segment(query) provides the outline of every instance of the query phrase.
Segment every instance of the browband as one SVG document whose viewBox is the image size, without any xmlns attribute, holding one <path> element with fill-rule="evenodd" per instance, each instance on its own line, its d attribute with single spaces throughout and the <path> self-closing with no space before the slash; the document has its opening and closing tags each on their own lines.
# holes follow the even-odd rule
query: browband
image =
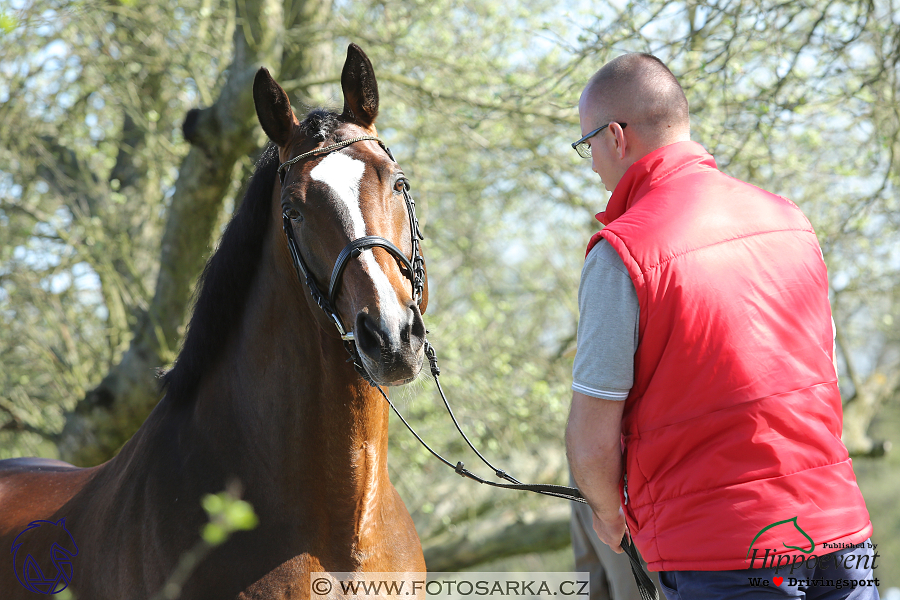
<svg viewBox="0 0 900 600">
<path fill-rule="evenodd" d="M 373 136 L 361 136 L 344 140 L 327 146 L 309 151 L 291 159 L 281 164 L 278 169 L 279 176 L 284 169 L 307 157 L 329 153 L 347 146 L 359 141 L 371 140 L 376 141 L 383 147 L 387 148 L 384 143 L 380 138 Z"/>
</svg>

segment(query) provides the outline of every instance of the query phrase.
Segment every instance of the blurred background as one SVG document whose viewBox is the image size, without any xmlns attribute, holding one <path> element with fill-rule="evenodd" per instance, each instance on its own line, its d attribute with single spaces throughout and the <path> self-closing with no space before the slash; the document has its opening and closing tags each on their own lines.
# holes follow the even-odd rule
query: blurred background
<svg viewBox="0 0 900 600">
<path fill-rule="evenodd" d="M 584 83 L 606 60 L 628 51 L 649 51 L 664 60 L 684 85 L 691 107 L 693 139 L 707 147 L 724 172 L 790 198 L 805 211 L 818 233 L 830 274 L 845 416 L 845 439 L 874 522 L 882 586 L 900 586 L 900 457 L 891 448 L 900 430 L 900 229 L 900 7 L 896 0 L 848 1 L 722 0 L 718 2 L 490 0 L 457 3 L 440 0 L 0 0 L 0 458 L 38 455 L 90 466 L 106 460 L 132 435 L 158 400 L 155 377 L 178 353 L 195 281 L 241 195 L 264 141 L 250 98 L 252 76 L 264 64 L 286 88 L 300 117 L 311 106 L 342 106 L 338 77 L 348 42 L 359 43 L 374 63 L 381 94 L 379 130 L 412 182 L 424 233 L 431 295 L 426 320 L 443 371 L 442 382 L 463 425 L 485 454 L 522 480 L 567 483 L 563 438 L 577 319 L 576 295 L 585 246 L 608 197 L 598 178 L 568 145 L 580 137 L 576 105 Z M 434 460 L 396 420 L 392 425 L 390 467 L 394 483 L 415 518 L 430 570 L 569 570 L 573 565 L 569 545 L 569 506 L 562 500 L 490 489 L 462 479 Z M 480 470 L 457 436 L 429 380 L 425 378 L 391 393 L 422 436 L 448 457 Z"/>
</svg>

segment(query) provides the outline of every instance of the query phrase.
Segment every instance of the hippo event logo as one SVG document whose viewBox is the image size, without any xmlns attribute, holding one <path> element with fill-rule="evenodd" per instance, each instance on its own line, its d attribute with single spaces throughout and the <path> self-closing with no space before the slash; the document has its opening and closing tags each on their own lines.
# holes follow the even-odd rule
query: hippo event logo
<svg viewBox="0 0 900 600">
<path fill-rule="evenodd" d="M 815 549 L 816 545 L 812 538 L 801 528 L 797 522 L 798 517 L 796 517 L 773 523 L 761 529 L 753 539 L 748 549 L 747 558 L 750 557 L 751 549 L 753 552 L 753 559 L 751 559 L 751 569 L 756 558 L 758 550 L 753 547 L 759 537 L 769 530 L 782 525 L 792 524 L 794 529 L 802 535 L 809 542 L 810 546 L 809 550 L 804 550 L 802 547 L 790 545 L 782 542 L 783 546 L 788 549 L 797 550 L 807 555 L 811 555 Z M 766 553 L 763 559 L 763 565 L 764 567 L 769 556 L 771 550 L 773 554 L 773 564 L 775 551 L 766 548 Z M 791 532 L 790 526 L 779 531 L 782 536 L 789 535 Z"/>
<path fill-rule="evenodd" d="M 822 587 L 835 589 L 879 586 L 879 579 L 873 575 L 879 555 L 875 550 L 878 546 L 868 541 L 857 544 L 837 543 L 823 543 L 820 547 L 824 553 L 820 555 L 813 554 L 817 546 L 813 539 L 798 523 L 798 516 L 767 525 L 751 541 L 746 557 L 750 562 L 749 568 L 773 569 L 771 582 L 775 587 L 785 583 L 789 586 Z M 798 551 L 797 555 L 788 554 L 777 548 L 765 548 L 764 556 L 756 545 L 758 541 L 765 546 L 778 540 L 785 549 Z M 748 577 L 751 587 L 769 587 L 770 580 L 764 577 Z M 791 540 L 791 545 L 783 540 Z M 784 575 L 779 574 L 783 569 Z"/>
<path fill-rule="evenodd" d="M 71 534 L 65 527 L 65 517 L 56 522 L 41 520 L 31 522 L 14 540 L 11 549 L 16 578 L 22 586 L 33 592 L 46 595 L 59 593 L 70 584 L 73 574 L 73 559 L 78 553 L 78 548 Z M 49 539 L 56 539 L 51 544 Z M 68 549 L 62 545 L 72 547 Z"/>
</svg>

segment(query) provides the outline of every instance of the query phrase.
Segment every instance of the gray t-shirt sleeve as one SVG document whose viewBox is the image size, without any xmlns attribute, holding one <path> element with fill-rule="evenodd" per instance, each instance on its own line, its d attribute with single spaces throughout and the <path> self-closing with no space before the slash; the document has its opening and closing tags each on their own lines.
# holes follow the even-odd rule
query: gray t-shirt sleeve
<svg viewBox="0 0 900 600">
<path fill-rule="evenodd" d="M 573 370 L 573 390 L 594 397 L 611 400 L 625 400 L 633 384 L 634 356 L 638 342 L 639 305 L 633 283 L 620 257 L 606 240 L 601 240 L 590 252 L 583 266 L 578 297 L 580 315 L 577 332 L 577 348 Z"/>
</svg>

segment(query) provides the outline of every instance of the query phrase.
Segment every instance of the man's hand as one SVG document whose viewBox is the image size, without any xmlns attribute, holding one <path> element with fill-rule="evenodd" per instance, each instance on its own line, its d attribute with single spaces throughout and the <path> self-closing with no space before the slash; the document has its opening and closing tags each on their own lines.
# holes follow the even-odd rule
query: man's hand
<svg viewBox="0 0 900 600">
<path fill-rule="evenodd" d="M 601 399 L 574 392 L 571 410 L 566 432 L 567 454 L 573 478 L 594 512 L 594 528 L 601 540 L 618 553 L 622 553 L 621 542 L 626 526 L 620 503 L 619 486 L 622 474 L 621 424 L 624 402 Z"/>
<path fill-rule="evenodd" d="M 597 513 L 593 513 L 593 527 L 600 540 L 609 546 L 615 552 L 620 554 L 624 552 L 621 546 L 621 542 L 626 532 L 626 522 L 621 507 L 617 514 L 606 520 L 600 518 Z"/>
</svg>

